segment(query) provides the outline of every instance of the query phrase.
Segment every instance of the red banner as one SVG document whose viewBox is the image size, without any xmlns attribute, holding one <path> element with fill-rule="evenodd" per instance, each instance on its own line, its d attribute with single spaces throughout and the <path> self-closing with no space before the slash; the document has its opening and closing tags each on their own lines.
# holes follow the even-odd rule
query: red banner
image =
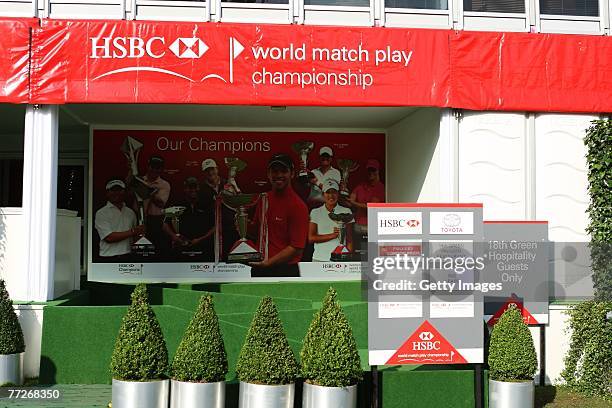
<svg viewBox="0 0 612 408">
<path fill-rule="evenodd" d="M 0 31 L 2 35 L 0 39 L 0 102 L 19 103 L 23 103 L 28 101 L 28 94 L 30 51 L 30 28 L 39 22 L 37 19 L 17 19 L 3 18 L 0 22 Z"/>
<path fill-rule="evenodd" d="M 512 110 L 578 112 L 612 112 L 612 38 L 599 36 L 517 33 L 486 33 L 459 31 L 451 36 L 451 99 L 453 107 L 477 110 Z"/>
<path fill-rule="evenodd" d="M 183 103 L 340 106 L 415 105 L 447 106 L 449 87 L 448 31 L 332 27 L 197 23 L 158 23 L 126 21 L 110 22 L 44 20 L 34 37 L 36 81 L 46 85 L 33 91 L 33 98 L 41 103 L 91 102 L 138 103 Z"/>
<path fill-rule="evenodd" d="M 3 62 L 0 67 L 0 101 L 20 103 L 163 103 L 342 106 L 432 106 L 482 110 L 508 110 L 582 112 L 612 112 L 612 38 L 599 36 L 519 33 L 496 33 L 441 30 L 358 27 L 321 27 L 317 26 L 115 21 L 40 20 L 40 27 L 34 27 L 30 41 L 29 32 L 39 19 L 5 19 L 0 22 L 4 35 L 0 43 L 0 53 Z"/>
</svg>

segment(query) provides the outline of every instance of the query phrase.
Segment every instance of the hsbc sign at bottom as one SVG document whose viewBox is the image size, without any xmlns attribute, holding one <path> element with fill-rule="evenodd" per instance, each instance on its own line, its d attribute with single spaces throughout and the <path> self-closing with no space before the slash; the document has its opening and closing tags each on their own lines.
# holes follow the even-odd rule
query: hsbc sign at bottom
<svg viewBox="0 0 612 408">
<path fill-rule="evenodd" d="M 446 340 L 434 326 L 426 320 L 397 350 L 386 363 L 387 365 L 404 364 L 453 364 L 468 363 L 465 359 L 450 342 Z"/>
<path fill-rule="evenodd" d="M 175 39 L 167 47 L 165 37 L 155 36 L 145 39 L 138 37 L 99 37 L 91 38 L 90 52 L 90 58 L 110 58 L 114 59 L 137 58 L 148 57 L 158 59 L 162 58 L 166 55 L 166 51 L 169 50 L 178 58 L 199 58 L 203 56 L 209 48 L 200 38 L 194 37 L 180 37 Z"/>
</svg>

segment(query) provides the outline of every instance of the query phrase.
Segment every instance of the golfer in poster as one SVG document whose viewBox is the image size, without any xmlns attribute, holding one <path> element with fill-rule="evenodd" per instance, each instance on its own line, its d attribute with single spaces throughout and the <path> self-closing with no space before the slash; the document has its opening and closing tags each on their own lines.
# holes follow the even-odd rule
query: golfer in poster
<svg viewBox="0 0 612 408">
<path fill-rule="evenodd" d="M 333 179 L 328 179 L 323 186 L 324 205 L 310 211 L 309 236 L 309 242 L 314 243 L 313 261 L 317 262 L 330 261 L 331 254 L 338 246 L 342 244 L 340 240 L 340 229 L 337 223 L 329 217 L 330 213 L 342 214 L 343 213 L 351 214 L 351 210 L 338 204 L 339 192 L 339 182 Z M 347 247 L 352 251 L 352 242 L 350 234 L 351 228 L 347 228 Z"/>
<path fill-rule="evenodd" d="M 267 193 L 268 201 L 268 208 L 266 214 L 268 234 L 268 257 L 264 261 L 249 263 L 252 267 L 251 276 L 256 277 L 299 277 L 299 262 L 306 244 L 308 232 L 308 211 L 306 206 L 293 189 L 291 183 L 294 176 L 294 165 L 292 159 L 287 154 L 276 154 L 269 159 L 268 166 L 268 178 L 272 189 Z M 256 231 L 260 221 L 257 216 L 250 225 L 250 231 Z"/>
</svg>

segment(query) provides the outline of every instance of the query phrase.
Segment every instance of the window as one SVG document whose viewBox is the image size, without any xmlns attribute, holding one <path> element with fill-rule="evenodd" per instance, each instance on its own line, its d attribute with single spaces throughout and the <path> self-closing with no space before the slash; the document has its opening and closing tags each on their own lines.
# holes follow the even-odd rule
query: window
<svg viewBox="0 0 612 408">
<path fill-rule="evenodd" d="M 304 0 L 304 5 L 324 5 L 342 7 L 352 7 L 356 6 L 369 7 L 370 5 L 370 0 Z"/>
<path fill-rule="evenodd" d="M 22 207 L 23 176 L 23 159 L 0 159 L 0 207 Z"/>
<path fill-rule="evenodd" d="M 448 10 L 448 0 L 386 0 L 385 6 L 388 8 L 399 8 L 422 9 L 445 10 Z"/>
<path fill-rule="evenodd" d="M 288 0 L 220 0 L 224 2 L 235 3 L 248 3 L 267 4 L 288 4 Z"/>
<path fill-rule="evenodd" d="M 475 12 L 502 13 L 525 13 L 525 2 L 521 0 L 464 0 L 464 11 Z"/>
<path fill-rule="evenodd" d="M 540 14 L 556 15 L 579 16 L 585 16 L 598 17 L 599 15 L 598 0 L 540 0 Z"/>
</svg>

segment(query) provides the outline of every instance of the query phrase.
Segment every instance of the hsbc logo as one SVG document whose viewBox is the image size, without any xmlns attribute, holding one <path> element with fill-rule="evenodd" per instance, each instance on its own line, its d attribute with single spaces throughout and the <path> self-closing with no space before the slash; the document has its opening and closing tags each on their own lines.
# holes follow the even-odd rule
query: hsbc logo
<svg viewBox="0 0 612 408">
<path fill-rule="evenodd" d="M 424 341 L 428 341 L 433 339 L 434 337 L 433 333 L 432 333 L 428 331 L 424 331 L 419 334 L 419 338 Z"/>
<path fill-rule="evenodd" d="M 392 235 L 415 234 L 422 234 L 422 214 L 419 212 L 378 212 L 378 222 L 377 226 L 379 235 Z"/>
<path fill-rule="evenodd" d="M 209 48 L 201 39 L 194 37 L 192 38 L 177 38 L 169 47 L 170 51 L 171 51 L 179 58 L 200 58 Z"/>
<path fill-rule="evenodd" d="M 137 36 L 130 37 L 96 37 L 90 39 L 90 59 L 111 59 L 126 60 L 126 62 L 93 78 L 92 81 L 113 75 L 120 75 L 133 72 L 147 72 L 159 75 L 169 75 L 194 83 L 200 83 L 207 80 L 220 81 L 230 84 L 234 84 L 234 61 L 245 50 L 245 46 L 237 39 L 229 36 L 227 49 L 228 69 L 216 72 L 206 72 L 209 64 L 198 62 L 198 70 L 194 70 L 192 65 L 187 71 L 180 69 L 186 64 L 177 64 L 175 58 L 184 59 L 199 60 L 209 50 L 209 46 L 199 37 L 181 37 L 168 39 L 161 36 L 156 36 L 145 39 Z M 151 58 L 156 61 L 138 61 L 146 57 Z M 221 50 L 217 50 L 217 55 L 224 50 L 220 46 Z M 104 66 L 103 62 L 99 61 L 100 66 Z"/>
<path fill-rule="evenodd" d="M 435 336 L 432 332 L 428 331 L 424 331 L 418 334 L 418 338 L 422 341 L 412 341 L 412 347 L 413 351 L 430 351 L 434 350 L 438 351 L 442 342 L 433 340 Z"/>
<path fill-rule="evenodd" d="M 96 37 L 91 39 L 91 51 L 90 58 L 117 59 L 132 59 L 146 57 L 158 59 L 163 58 L 169 49 L 176 57 L 183 59 L 190 59 L 201 58 L 209 48 L 200 38 L 194 37 L 180 37 L 175 39 L 170 45 L 166 47 L 166 41 L 165 37 L 153 37 L 146 39 L 138 37 Z"/>
</svg>

